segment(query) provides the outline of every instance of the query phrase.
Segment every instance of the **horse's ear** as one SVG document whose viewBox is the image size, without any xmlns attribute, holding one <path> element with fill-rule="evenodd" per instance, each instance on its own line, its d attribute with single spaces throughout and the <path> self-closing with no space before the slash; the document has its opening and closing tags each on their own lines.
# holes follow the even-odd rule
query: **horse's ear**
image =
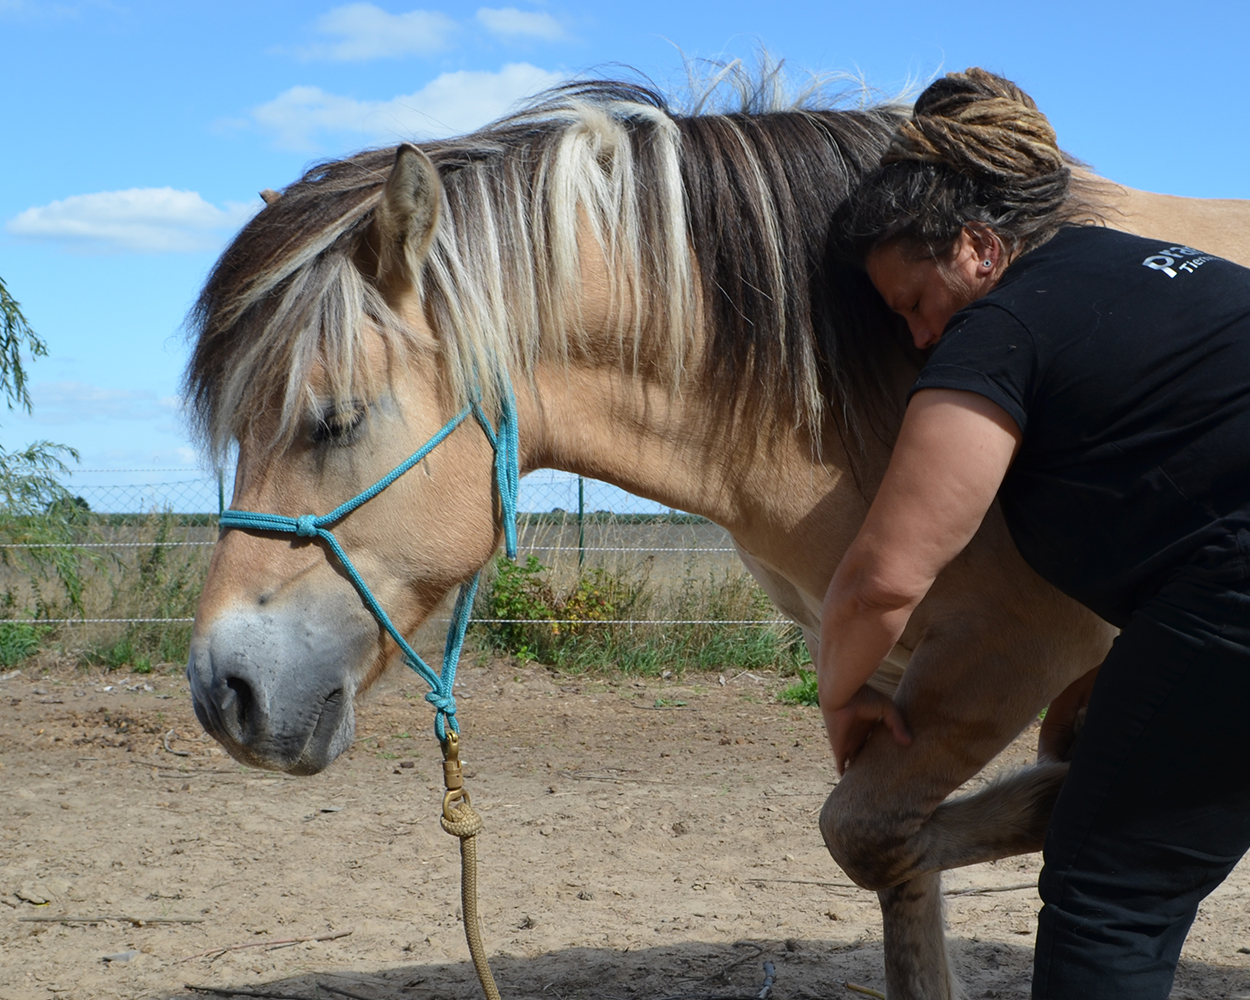
<svg viewBox="0 0 1250 1000">
<path fill-rule="evenodd" d="M 441 198 L 441 184 L 436 167 L 425 153 L 412 144 L 402 144 L 397 149 L 395 162 L 386 183 L 382 198 L 375 211 L 369 234 L 370 249 L 376 254 L 375 280 L 383 289 L 410 286 L 414 283 L 428 252 L 437 225 Z"/>
</svg>

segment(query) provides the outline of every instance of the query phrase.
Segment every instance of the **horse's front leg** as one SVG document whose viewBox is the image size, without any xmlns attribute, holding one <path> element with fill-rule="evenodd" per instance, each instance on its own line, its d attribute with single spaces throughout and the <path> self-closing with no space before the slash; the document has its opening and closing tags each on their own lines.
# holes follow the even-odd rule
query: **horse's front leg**
<svg viewBox="0 0 1250 1000">
<path fill-rule="evenodd" d="M 899 746 L 885 730 L 877 730 L 829 797 L 821 814 L 821 829 L 832 856 L 858 885 L 878 890 L 883 912 L 887 992 L 890 1000 L 948 1000 L 958 992 L 947 962 L 941 909 L 940 870 L 1039 850 L 1067 765 L 1051 764 L 1025 769 L 974 794 L 948 800 L 950 793 L 979 771 L 1025 727 L 1053 694 L 1101 658 L 1109 636 L 1102 626 L 1074 605 L 1061 605 L 1062 613 L 1041 630 L 1035 617 L 990 616 L 931 624 L 912 656 L 895 696 L 914 737 L 910 747 Z"/>
<path fill-rule="evenodd" d="M 950 1000 L 960 994 L 950 969 L 944 933 L 940 873 L 935 872 L 922 875 L 878 892 L 883 921 L 883 939 L 888 1000 L 899 998 L 923 998 L 927 1000 Z"/>
</svg>

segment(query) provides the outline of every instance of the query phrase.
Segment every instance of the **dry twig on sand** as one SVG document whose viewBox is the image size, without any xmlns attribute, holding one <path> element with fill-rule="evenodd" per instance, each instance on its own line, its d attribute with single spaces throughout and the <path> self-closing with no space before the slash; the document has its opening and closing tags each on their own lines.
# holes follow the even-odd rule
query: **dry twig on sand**
<svg viewBox="0 0 1250 1000">
<path fill-rule="evenodd" d="M 725 965 L 716 971 L 699 978 L 700 982 L 705 982 L 726 977 L 729 971 L 744 963 L 752 960 L 762 954 L 764 949 L 760 946 L 745 942 L 738 942 L 733 947 L 748 947 L 756 949 L 752 952 L 744 955 Z"/>
<path fill-rule="evenodd" d="M 18 922 L 52 922 L 75 923 L 97 923 L 109 921 L 116 921 L 127 922 L 137 927 L 153 924 L 183 924 L 204 923 L 204 918 L 139 917 L 126 915 L 103 915 L 90 917 L 41 915 L 37 916 L 18 917 Z"/>
<path fill-rule="evenodd" d="M 830 888 L 854 890 L 858 892 L 866 891 L 859 886 L 849 882 L 840 882 L 825 880 L 774 878 L 751 877 L 742 880 L 751 883 L 761 884 L 772 883 L 808 885 Z"/>
<path fill-rule="evenodd" d="M 170 747 L 169 742 L 170 737 L 175 735 L 175 730 L 173 728 L 164 734 L 162 742 L 165 751 L 173 755 L 185 757 L 191 756 L 190 752 L 186 751 L 175 750 Z"/>
<path fill-rule="evenodd" d="M 971 887 L 959 889 L 946 889 L 943 894 L 947 896 L 955 896 L 989 894 L 993 893 L 1017 891 L 1036 888 L 1037 881 L 1001 886 L 977 887 Z"/>
<path fill-rule="evenodd" d="M 881 1000 L 886 1000 L 886 995 L 879 991 L 848 982 L 842 983 L 846 989 L 855 992 Z"/>
<path fill-rule="evenodd" d="M 762 988 L 757 992 L 749 994 L 730 994 L 686 992 L 668 995 L 658 998 L 658 1000 L 770 1000 L 775 981 L 775 965 L 767 960 L 763 965 L 764 977 Z M 739 963 L 735 962 L 726 968 L 730 968 Z M 365 1000 L 365 998 L 356 998 L 356 1000 Z"/>
<path fill-rule="evenodd" d="M 374 1000 L 374 998 L 367 997 L 361 994 L 351 992 L 340 987 L 337 987 L 323 981 L 318 981 L 317 986 L 321 989 L 355 1000 Z"/>
<path fill-rule="evenodd" d="M 232 989 L 190 984 L 184 984 L 184 989 L 194 992 L 216 994 L 225 996 L 248 997 L 258 1000 L 314 1000 L 310 997 L 268 992 Z"/>
<path fill-rule="evenodd" d="M 345 930 L 317 935 L 294 938 L 241 943 L 229 946 L 215 948 L 179 959 L 179 963 L 190 961 L 197 958 L 210 957 L 214 959 L 228 952 L 259 947 L 269 947 L 291 945 L 313 941 L 319 942 L 332 940 L 352 934 L 354 929 L 350 928 Z"/>
</svg>

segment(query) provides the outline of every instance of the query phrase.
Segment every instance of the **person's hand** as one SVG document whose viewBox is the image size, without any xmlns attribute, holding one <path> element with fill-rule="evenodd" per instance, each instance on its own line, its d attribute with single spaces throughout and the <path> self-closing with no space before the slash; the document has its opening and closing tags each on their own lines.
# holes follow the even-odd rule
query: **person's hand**
<svg viewBox="0 0 1250 1000">
<path fill-rule="evenodd" d="M 1055 762 L 1070 761 L 1080 727 L 1084 720 L 1084 711 L 1089 702 L 1098 670 L 1095 668 L 1075 681 L 1051 702 L 1048 707 L 1039 732 L 1038 749 L 1038 760 Z"/>
<path fill-rule="evenodd" d="M 884 724 L 891 732 L 898 743 L 905 746 L 911 744 L 911 736 L 900 712 L 892 700 L 869 686 L 863 685 L 846 705 L 837 709 L 821 708 L 839 775 L 843 774 L 867 741 L 873 730 L 880 724 Z"/>
</svg>

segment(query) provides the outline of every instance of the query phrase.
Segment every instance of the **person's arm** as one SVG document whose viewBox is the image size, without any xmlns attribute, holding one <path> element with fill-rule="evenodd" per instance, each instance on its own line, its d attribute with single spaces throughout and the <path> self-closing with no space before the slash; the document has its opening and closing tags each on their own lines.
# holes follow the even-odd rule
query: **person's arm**
<svg viewBox="0 0 1250 1000">
<path fill-rule="evenodd" d="M 1022 435 L 1013 419 L 1000 406 L 973 392 L 927 388 L 916 393 L 908 407 L 887 472 L 860 531 L 837 568 L 824 600 L 817 671 L 820 704 L 839 773 L 843 772 L 878 723 L 884 723 L 902 744 L 911 741 L 904 722 L 893 702 L 864 685 L 901 636 L 909 618 L 941 570 L 966 546 L 980 525 L 1017 450 Z"/>
</svg>

